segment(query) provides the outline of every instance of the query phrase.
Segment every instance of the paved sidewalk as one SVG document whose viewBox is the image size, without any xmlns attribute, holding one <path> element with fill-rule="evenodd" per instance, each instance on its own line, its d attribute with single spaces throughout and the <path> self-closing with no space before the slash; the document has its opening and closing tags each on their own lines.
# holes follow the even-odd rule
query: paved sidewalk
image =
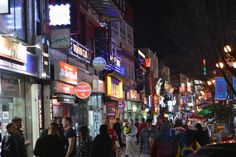
<svg viewBox="0 0 236 157">
<path fill-rule="evenodd" d="M 135 143 L 135 151 L 136 149 L 135 153 L 136 151 L 135 157 L 139 157 L 139 145 L 136 145 Z M 126 148 L 124 147 L 121 151 L 121 156 L 116 156 L 119 157 L 125 157 L 125 152 Z"/>
</svg>

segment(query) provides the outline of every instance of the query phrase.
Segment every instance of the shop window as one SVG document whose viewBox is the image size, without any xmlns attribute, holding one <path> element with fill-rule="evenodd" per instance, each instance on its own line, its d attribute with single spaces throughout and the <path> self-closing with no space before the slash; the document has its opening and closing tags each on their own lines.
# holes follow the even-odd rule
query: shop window
<svg viewBox="0 0 236 157">
<path fill-rule="evenodd" d="M 3 136 L 6 132 L 6 125 L 11 121 L 14 116 L 17 116 L 22 118 L 23 122 L 25 121 L 25 93 L 24 88 L 25 90 L 25 84 L 23 79 L 15 77 L 6 76 L 0 75 L 0 120 L 2 123 L 2 134 Z"/>
</svg>

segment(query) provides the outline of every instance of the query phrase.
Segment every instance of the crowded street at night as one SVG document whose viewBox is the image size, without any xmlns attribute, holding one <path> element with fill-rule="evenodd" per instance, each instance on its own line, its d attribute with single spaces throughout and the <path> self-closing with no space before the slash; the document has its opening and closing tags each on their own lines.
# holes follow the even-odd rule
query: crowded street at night
<svg viewBox="0 0 236 157">
<path fill-rule="evenodd" d="M 0 157 L 235 157 L 236 149 L 236 0 L 0 0 Z"/>
</svg>

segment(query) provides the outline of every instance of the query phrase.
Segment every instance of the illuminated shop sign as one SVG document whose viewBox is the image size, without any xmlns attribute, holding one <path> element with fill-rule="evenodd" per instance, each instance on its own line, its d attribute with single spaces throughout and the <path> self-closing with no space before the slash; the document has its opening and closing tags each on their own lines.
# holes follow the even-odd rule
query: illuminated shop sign
<svg viewBox="0 0 236 157">
<path fill-rule="evenodd" d="M 106 104 L 106 108 L 107 118 L 111 119 L 115 119 L 116 108 L 117 104 L 113 102 L 107 102 Z"/>
<path fill-rule="evenodd" d="M 95 59 L 94 57 L 93 63 L 92 63 L 95 70 L 101 71 L 105 69 L 106 67 L 106 60 L 102 57 L 96 57 Z"/>
<path fill-rule="evenodd" d="M 9 40 L 5 38 L 0 36 L 0 58 L 2 58 L 4 60 L 15 62 L 21 64 L 22 64 L 26 63 L 27 51 L 26 46 L 24 46 L 21 44 L 16 43 Z"/>
<path fill-rule="evenodd" d="M 110 76 L 108 76 L 106 77 L 107 87 L 107 93 L 106 95 L 110 97 L 112 97 L 118 99 L 124 99 L 123 86 L 123 81 L 121 81 Z"/>
<path fill-rule="evenodd" d="M 122 65 L 121 63 L 121 59 L 117 57 L 115 57 L 112 65 L 111 63 L 106 66 L 106 70 L 110 70 L 109 71 L 113 70 L 123 76 L 125 75 L 125 69 Z"/>
<path fill-rule="evenodd" d="M 52 26 L 61 25 L 70 25 L 71 21 L 70 23 L 70 5 L 68 4 L 63 4 L 59 5 L 49 5 L 49 17 L 50 23 L 48 24 Z"/>
<path fill-rule="evenodd" d="M 140 94 L 135 90 L 131 90 L 127 92 L 126 95 L 127 100 L 136 101 L 140 101 Z"/>
<path fill-rule="evenodd" d="M 22 64 L 13 63 L 10 61 L 5 60 L 4 58 L 2 59 L 0 59 L 0 69 L 4 69 L 5 70 L 24 74 L 38 77 L 38 70 L 39 72 L 38 65 L 38 57 L 29 53 L 27 53 L 26 56 L 26 63 L 22 65 Z M 0 58 L 2 58 L 1 55 Z"/>
<path fill-rule="evenodd" d="M 77 73 L 77 67 L 73 66 L 61 61 L 60 60 L 57 64 L 55 71 L 55 79 L 58 80 L 68 83 L 72 84 L 77 85 L 78 78 Z"/>
<path fill-rule="evenodd" d="M 88 63 L 90 63 L 90 58 L 91 58 L 89 53 L 89 49 L 88 49 L 73 39 L 71 39 L 71 55 L 75 56 L 75 57 L 80 59 Z"/>
<path fill-rule="evenodd" d="M 9 2 L 11 0 L 1 0 L 0 3 L 0 14 L 9 14 L 10 13 L 10 9 Z"/>
<path fill-rule="evenodd" d="M 105 93 L 105 82 L 101 80 L 93 80 L 93 92 L 101 93 Z"/>
<path fill-rule="evenodd" d="M 92 89 L 89 83 L 85 82 L 82 82 L 78 83 L 78 84 L 75 88 L 75 94 L 78 98 L 82 99 L 86 99 L 90 97 L 92 90 Z"/>
</svg>

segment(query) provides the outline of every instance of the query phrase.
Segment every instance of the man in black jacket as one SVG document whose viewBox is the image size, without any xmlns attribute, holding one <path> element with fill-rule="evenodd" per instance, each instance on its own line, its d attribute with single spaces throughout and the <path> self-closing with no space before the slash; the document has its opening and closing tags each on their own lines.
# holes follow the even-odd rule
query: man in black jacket
<svg viewBox="0 0 236 157">
<path fill-rule="evenodd" d="M 56 123 L 51 123 L 48 129 L 48 134 L 45 136 L 40 137 L 37 141 L 36 144 L 34 151 L 34 155 L 36 156 L 43 157 L 64 157 L 65 155 L 63 139 L 62 141 L 59 136 L 59 132 L 58 127 Z"/>
<path fill-rule="evenodd" d="M 100 134 L 96 136 L 92 143 L 91 153 L 91 157 L 111 157 L 112 155 L 112 141 L 108 133 L 108 126 L 106 125 L 101 125 L 100 128 Z"/>
<path fill-rule="evenodd" d="M 15 138 L 16 132 L 16 127 L 13 123 L 9 123 L 7 126 L 7 134 L 4 136 L 2 144 L 2 148 L 1 157 L 22 157 L 19 152 L 20 152 L 19 147 L 17 143 L 16 136 Z"/>
<path fill-rule="evenodd" d="M 121 123 L 119 118 L 117 118 L 116 121 L 116 123 L 114 123 L 113 128 L 117 135 L 119 140 L 120 147 L 123 148 L 123 144 L 124 145 L 122 141 L 121 134 L 122 134 L 122 130 Z"/>
</svg>

